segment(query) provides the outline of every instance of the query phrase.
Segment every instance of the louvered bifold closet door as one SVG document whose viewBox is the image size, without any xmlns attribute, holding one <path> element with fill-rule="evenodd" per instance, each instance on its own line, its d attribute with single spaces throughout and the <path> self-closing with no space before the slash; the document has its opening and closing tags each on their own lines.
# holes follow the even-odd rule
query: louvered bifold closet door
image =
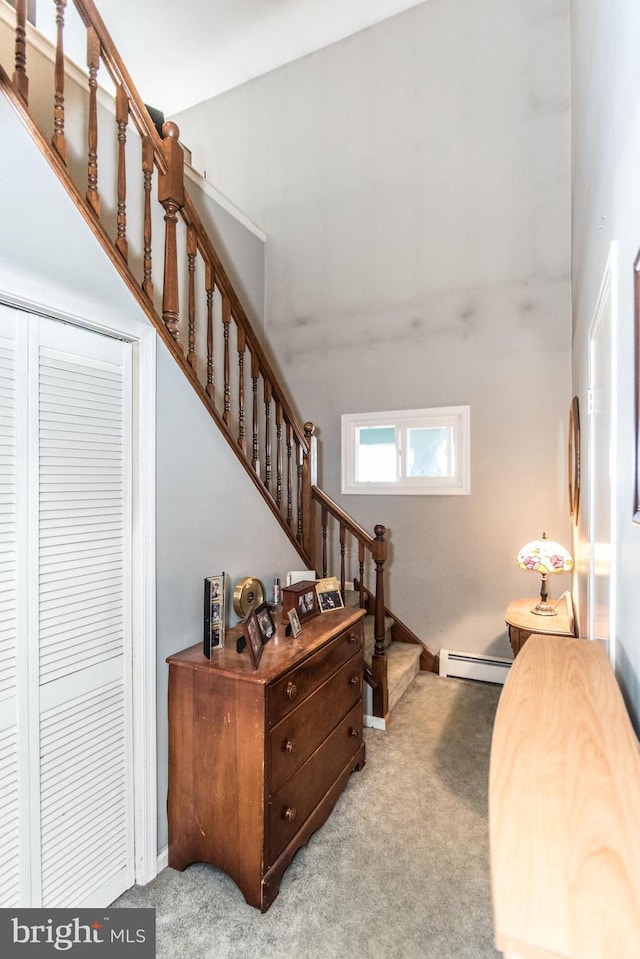
<svg viewBox="0 0 640 959">
<path fill-rule="evenodd" d="M 49 320 L 38 320 L 38 335 L 30 339 L 31 367 L 38 370 L 37 395 L 37 474 L 32 471 L 37 491 L 38 561 L 37 578 L 39 641 L 38 657 L 40 781 L 40 883 L 42 904 L 49 907 L 105 905 L 133 883 L 133 809 L 131 775 L 130 654 L 130 413 L 131 397 L 130 344 Z"/>
<path fill-rule="evenodd" d="M 21 404 L 16 384 L 19 361 L 17 317 L 11 309 L 0 305 L 0 908 L 17 907 L 29 893 L 28 782 L 28 756 L 21 757 L 19 731 L 26 721 L 25 697 L 18 694 L 25 689 L 18 656 L 18 631 L 25 626 L 24 607 L 19 598 L 17 584 L 21 564 L 26 555 L 26 542 L 20 550 L 18 540 L 19 527 L 26 532 L 26 522 L 19 522 L 21 512 L 24 519 L 24 503 L 18 503 L 18 491 L 25 483 L 26 449 L 18 450 L 18 437 L 25 432 L 22 414 L 26 411 L 26 402 Z M 26 643 L 26 632 L 20 638 Z"/>
</svg>

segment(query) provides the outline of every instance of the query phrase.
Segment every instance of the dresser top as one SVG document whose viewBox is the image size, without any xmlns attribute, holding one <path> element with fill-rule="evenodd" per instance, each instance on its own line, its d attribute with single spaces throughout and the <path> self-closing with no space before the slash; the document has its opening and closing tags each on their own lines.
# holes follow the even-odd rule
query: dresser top
<svg viewBox="0 0 640 959">
<path fill-rule="evenodd" d="M 258 670 L 253 667 L 248 649 L 239 654 L 236 650 L 236 639 L 242 635 L 241 624 L 226 631 L 225 646 L 221 649 L 213 650 L 209 660 L 204 656 L 201 642 L 167 657 L 168 664 L 197 670 L 203 670 L 261 684 L 267 684 L 311 654 L 344 630 L 359 623 L 366 613 L 360 608 L 334 610 L 323 613 L 302 625 L 302 630 L 298 637 L 285 636 L 285 624 L 276 621 L 276 635 L 265 644 Z"/>
</svg>

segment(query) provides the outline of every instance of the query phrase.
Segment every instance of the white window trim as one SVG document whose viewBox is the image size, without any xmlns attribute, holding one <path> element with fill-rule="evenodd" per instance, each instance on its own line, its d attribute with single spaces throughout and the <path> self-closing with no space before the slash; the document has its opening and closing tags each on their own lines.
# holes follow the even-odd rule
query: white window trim
<svg viewBox="0 0 640 959">
<path fill-rule="evenodd" d="M 412 410 L 386 411 L 369 413 L 343 414 L 341 418 L 342 451 L 341 470 L 342 481 L 341 490 L 343 494 L 408 495 L 470 495 L 470 407 L 466 405 Z M 453 428 L 457 462 L 455 475 L 451 477 L 401 477 L 396 482 L 361 482 L 356 479 L 356 445 L 357 429 L 364 427 L 394 427 L 397 439 L 397 454 L 401 459 L 403 455 L 401 439 L 409 428 L 449 426 Z"/>
</svg>

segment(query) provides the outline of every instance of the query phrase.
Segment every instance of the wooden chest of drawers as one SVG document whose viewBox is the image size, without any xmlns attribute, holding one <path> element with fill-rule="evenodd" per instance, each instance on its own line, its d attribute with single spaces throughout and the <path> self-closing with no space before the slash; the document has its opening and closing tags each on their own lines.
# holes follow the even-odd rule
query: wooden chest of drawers
<svg viewBox="0 0 640 959">
<path fill-rule="evenodd" d="M 363 671 L 363 610 L 338 610 L 326 613 L 306 624 L 297 639 L 284 636 L 284 626 L 279 626 L 276 637 L 265 646 L 259 669 L 254 671 L 246 651 L 238 656 L 235 650 L 236 629 L 228 632 L 227 646 L 205 659 L 199 644 L 169 657 L 169 865 L 180 870 L 198 860 L 220 867 L 237 883 L 249 904 L 266 911 L 278 893 L 282 875 L 297 851 L 325 821 L 353 771 L 364 766 L 362 675 Z"/>
</svg>

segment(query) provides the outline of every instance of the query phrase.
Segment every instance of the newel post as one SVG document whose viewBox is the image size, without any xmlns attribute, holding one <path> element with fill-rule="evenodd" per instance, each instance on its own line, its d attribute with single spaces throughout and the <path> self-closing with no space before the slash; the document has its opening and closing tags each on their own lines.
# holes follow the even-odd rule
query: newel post
<svg viewBox="0 0 640 959">
<path fill-rule="evenodd" d="M 384 525 L 376 525 L 374 529 L 375 539 L 372 544 L 372 557 L 375 563 L 374 649 L 372 660 L 372 668 L 377 686 L 373 691 L 373 701 L 374 715 L 384 718 L 388 711 L 387 661 L 385 647 L 385 611 L 384 588 L 384 566 L 387 556 L 387 543 L 384 538 L 386 531 Z"/>
<path fill-rule="evenodd" d="M 302 484 L 302 540 L 303 546 L 313 565 L 316 561 L 315 552 L 315 533 L 313 521 L 312 488 L 317 482 L 317 441 L 315 435 L 315 425 L 308 421 L 304 426 L 305 436 L 308 451 L 303 457 Z"/>
<path fill-rule="evenodd" d="M 176 342 L 179 343 L 179 300 L 177 246 L 177 213 L 184 205 L 184 160 L 183 151 L 179 141 L 179 127 L 174 123 L 169 121 L 163 125 L 164 145 L 168 170 L 159 173 L 158 184 L 158 199 L 165 211 L 165 243 L 163 300 L 162 306 L 164 322 L 168 331 Z"/>
</svg>

